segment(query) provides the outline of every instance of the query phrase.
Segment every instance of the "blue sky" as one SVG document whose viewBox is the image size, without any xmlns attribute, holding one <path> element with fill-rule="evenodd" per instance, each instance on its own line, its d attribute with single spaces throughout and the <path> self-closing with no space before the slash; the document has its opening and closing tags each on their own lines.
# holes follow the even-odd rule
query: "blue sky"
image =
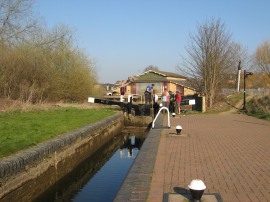
<svg viewBox="0 0 270 202">
<path fill-rule="evenodd" d="M 84 50 L 90 58 L 96 62 L 97 70 L 100 83 L 114 83 L 118 80 L 122 80 L 126 79 L 130 76 L 142 73 L 144 68 L 150 65 L 158 66 L 160 70 L 178 73 L 176 67 L 181 61 L 181 57 L 186 55 L 185 47 L 188 43 L 189 38 L 189 34 L 196 34 L 196 27 L 205 22 L 211 18 L 220 19 L 225 23 L 227 29 L 232 35 L 233 41 L 241 44 L 248 49 L 249 53 L 253 54 L 258 46 L 265 40 L 270 40 L 270 26 L 269 22 L 270 18 L 270 0 L 262 0 L 194 0 L 75 0 L 36 0 L 35 6 L 35 10 L 45 21 L 48 27 L 50 28 L 59 24 L 64 24 L 75 30 L 75 34 L 76 42 L 80 48 Z"/>
</svg>

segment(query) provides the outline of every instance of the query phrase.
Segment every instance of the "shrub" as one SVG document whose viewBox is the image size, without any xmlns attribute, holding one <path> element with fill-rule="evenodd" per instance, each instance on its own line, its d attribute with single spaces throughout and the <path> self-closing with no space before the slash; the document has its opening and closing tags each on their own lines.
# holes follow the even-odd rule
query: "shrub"
<svg viewBox="0 0 270 202">
<path fill-rule="evenodd" d="M 270 120 L 270 96 L 268 95 L 269 96 L 257 97 L 253 97 L 247 104 L 247 113 L 250 115 L 265 119 Z"/>
</svg>

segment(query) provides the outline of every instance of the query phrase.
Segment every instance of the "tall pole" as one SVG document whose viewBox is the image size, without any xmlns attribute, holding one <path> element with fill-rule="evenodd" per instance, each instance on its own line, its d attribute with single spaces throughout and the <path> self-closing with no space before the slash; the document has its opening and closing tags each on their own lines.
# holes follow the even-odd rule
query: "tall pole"
<svg viewBox="0 0 270 202">
<path fill-rule="evenodd" d="M 239 62 L 238 69 L 238 73 L 237 86 L 237 92 L 241 91 L 240 90 L 240 82 L 241 68 L 241 59 Z"/>
</svg>

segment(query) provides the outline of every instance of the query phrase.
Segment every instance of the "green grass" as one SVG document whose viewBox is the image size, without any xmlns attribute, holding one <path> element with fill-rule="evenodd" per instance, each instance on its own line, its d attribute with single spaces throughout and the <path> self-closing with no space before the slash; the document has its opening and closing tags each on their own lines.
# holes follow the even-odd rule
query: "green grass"
<svg viewBox="0 0 270 202">
<path fill-rule="evenodd" d="M 231 95 L 226 98 L 226 101 L 229 106 L 235 106 L 239 101 L 243 101 L 244 96 L 243 93 L 239 93 Z"/>
<path fill-rule="evenodd" d="M 75 130 L 75 129 L 100 120 L 108 116 L 115 114 L 115 111 L 108 109 L 89 109 L 67 108 L 59 108 L 61 109 L 48 110 L 44 110 L 25 112 L 17 111 L 9 113 L 0 113 L 0 158 L 14 153 L 20 150 L 25 149 L 52 138 L 64 133 Z"/>
<path fill-rule="evenodd" d="M 266 113 L 248 113 L 248 115 L 261 119 L 262 119 L 270 121 L 270 113 L 264 114 Z"/>
</svg>

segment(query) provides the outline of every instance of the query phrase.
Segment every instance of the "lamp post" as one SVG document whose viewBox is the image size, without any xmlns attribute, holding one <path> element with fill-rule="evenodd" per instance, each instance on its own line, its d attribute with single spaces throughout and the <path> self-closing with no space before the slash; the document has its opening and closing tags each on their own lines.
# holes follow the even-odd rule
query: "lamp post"
<svg viewBox="0 0 270 202">
<path fill-rule="evenodd" d="M 245 69 L 244 72 L 244 98 L 243 109 L 242 109 L 245 113 L 246 111 L 246 79 L 249 75 L 253 75 L 253 73 L 251 72 L 247 72 Z"/>
</svg>

